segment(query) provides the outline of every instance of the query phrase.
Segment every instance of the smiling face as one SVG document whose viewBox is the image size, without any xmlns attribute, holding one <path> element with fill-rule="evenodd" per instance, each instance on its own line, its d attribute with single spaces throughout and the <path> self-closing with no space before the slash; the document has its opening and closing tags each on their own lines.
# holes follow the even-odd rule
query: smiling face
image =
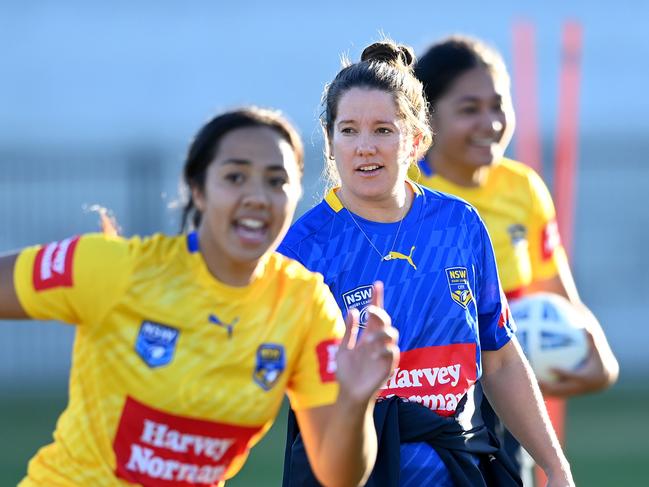
<svg viewBox="0 0 649 487">
<path fill-rule="evenodd" d="M 490 165 L 502 158 L 513 133 L 514 125 L 514 118 L 508 80 L 501 76 L 494 76 L 490 70 L 484 67 L 476 67 L 463 73 L 437 102 L 433 110 L 432 123 L 434 134 L 434 141 L 430 154 L 435 167 L 440 174 L 454 173 L 471 174 L 481 167 Z"/>
<path fill-rule="evenodd" d="M 399 115 L 393 97 L 387 92 L 375 89 L 351 88 L 340 97 L 337 108 L 337 113 L 330 136 L 330 151 L 334 158 L 341 182 L 340 196 L 344 203 L 351 208 L 361 207 L 373 202 L 383 202 L 392 200 L 396 197 L 402 197 L 405 192 L 405 181 L 408 167 L 414 152 L 413 138 L 408 132 L 404 121 Z"/>
<path fill-rule="evenodd" d="M 287 140 L 271 127 L 253 126 L 231 130 L 220 139 L 217 152 L 207 169 L 204 188 L 193 187 L 192 192 L 196 207 L 203 213 L 198 231 L 201 251 L 211 272 L 223 282 L 233 285 L 243 285 L 249 282 L 260 260 L 265 254 L 274 250 L 288 229 L 301 193 L 301 176 L 294 150 Z"/>
</svg>

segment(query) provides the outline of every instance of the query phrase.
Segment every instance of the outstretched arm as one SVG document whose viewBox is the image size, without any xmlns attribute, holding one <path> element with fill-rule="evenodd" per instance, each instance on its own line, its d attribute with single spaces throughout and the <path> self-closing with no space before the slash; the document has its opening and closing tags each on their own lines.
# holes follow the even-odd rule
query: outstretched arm
<svg viewBox="0 0 649 487">
<path fill-rule="evenodd" d="M 305 410 L 296 412 L 309 460 L 315 475 L 324 486 L 355 486 L 364 484 L 373 468 L 377 452 L 377 440 L 373 420 L 375 398 L 379 388 L 387 381 L 398 361 L 397 330 L 391 326 L 391 320 L 383 308 L 383 287 L 377 282 L 374 289 L 372 305 L 368 309 L 369 318 L 367 326 L 358 340 L 358 311 L 352 310 L 348 315 L 346 321 L 347 328 L 337 356 L 337 377 L 340 388 L 338 399 L 333 405 Z"/>
<path fill-rule="evenodd" d="M 513 339 L 497 351 L 482 351 L 483 376 L 480 380 L 488 400 L 507 428 L 525 448 L 544 471 L 548 479 L 548 486 L 561 487 L 574 485 L 569 466 L 551 424 L 535 379 L 516 339 Z"/>
<path fill-rule="evenodd" d="M 11 255 L 0 256 L 0 319 L 25 319 L 29 317 L 22 307 L 19 301 L 15 290 L 13 273 L 15 263 L 17 258 L 17 254 L 9 254 Z"/>
<path fill-rule="evenodd" d="M 587 360 L 577 370 L 568 370 L 558 369 L 554 371 L 558 379 L 552 383 L 546 382 L 539 382 L 542 393 L 552 396 L 566 397 L 603 390 L 615 383 L 619 374 L 619 366 L 616 358 L 597 319 L 586 305 L 581 301 L 570 269 L 566 264 L 560 269 L 559 274 L 553 278 L 533 283 L 527 292 L 550 292 L 558 294 L 566 298 L 582 312 L 588 336 L 589 352 Z"/>
</svg>

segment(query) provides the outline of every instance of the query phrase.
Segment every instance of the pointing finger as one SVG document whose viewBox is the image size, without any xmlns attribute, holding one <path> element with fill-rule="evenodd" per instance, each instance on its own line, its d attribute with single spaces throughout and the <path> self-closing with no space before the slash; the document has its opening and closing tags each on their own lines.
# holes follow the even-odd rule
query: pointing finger
<svg viewBox="0 0 649 487">
<path fill-rule="evenodd" d="M 380 329 L 384 329 L 391 326 L 391 319 L 387 312 L 382 308 L 375 305 L 370 305 L 367 309 L 367 315 L 368 317 L 366 327 L 369 330 L 375 331 Z"/>
<path fill-rule="evenodd" d="M 371 304 L 376 306 L 380 308 L 384 308 L 384 286 L 382 281 L 375 281 L 373 285 L 373 291 L 372 295 Z"/>
<path fill-rule="evenodd" d="M 356 345 L 359 329 L 359 311 L 355 308 L 351 308 L 348 312 L 345 319 L 345 323 L 346 327 L 344 335 L 341 344 L 341 348 L 353 349 Z"/>
</svg>

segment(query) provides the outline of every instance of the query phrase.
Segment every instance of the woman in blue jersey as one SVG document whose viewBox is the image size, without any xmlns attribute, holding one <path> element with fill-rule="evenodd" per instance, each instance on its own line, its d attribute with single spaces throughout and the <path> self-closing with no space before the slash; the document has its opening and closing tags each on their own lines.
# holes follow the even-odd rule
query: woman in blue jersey
<svg viewBox="0 0 649 487">
<path fill-rule="evenodd" d="M 349 317 L 346 332 L 336 303 L 320 277 L 274 251 L 289 226 L 301 192 L 303 149 L 295 129 L 277 112 L 253 108 L 224 113 L 210 120 L 199 132 L 190 147 L 183 174 L 191 192 L 183 220 L 193 222 L 195 230 L 182 235 L 124 239 L 113 235 L 84 235 L 29 249 L 0 258 L 0 319 L 56 319 L 77 325 L 68 405 L 57 424 L 54 442 L 40 450 L 32 460 L 21 487 L 111 485 L 220 486 L 239 471 L 250 449 L 271 426 L 286 392 L 294 406 L 317 477 L 328 486 L 356 486 L 364 483 L 375 461 L 377 444 L 372 415 L 377 389 L 389 376 L 398 359 L 397 334 L 381 305 L 382 287 L 378 283 L 369 313 L 370 332 L 357 339 L 358 313 Z"/>
<path fill-rule="evenodd" d="M 298 220 L 291 228 L 278 250 L 322 274 L 344 314 L 358 309 L 362 326 L 372 294 L 371 283 L 378 278 L 385 284 L 385 305 L 400 333 L 401 360 L 396 371 L 380 390 L 375 419 L 380 440 L 377 464 L 367 486 L 517 485 L 519 481 L 482 423 L 479 410 L 481 400 L 478 380 L 504 421 L 546 470 L 552 486 L 572 485 L 570 470 L 545 413 L 540 394 L 513 334 L 506 303 L 501 292 L 492 249 L 485 227 L 474 209 L 462 200 L 423 188 L 407 180 L 408 167 L 427 151 L 432 139 L 421 85 L 411 72 L 414 58 L 411 49 L 386 40 L 365 48 L 358 63 L 346 64 L 324 91 L 322 122 L 326 142 L 328 172 L 336 182 L 323 201 Z M 290 422 L 284 486 L 314 485 L 304 461 L 300 439 Z"/>
<path fill-rule="evenodd" d="M 431 126 L 436 135 L 435 144 L 418 163 L 418 181 L 429 188 L 459 196 L 477 208 L 486 224 L 493 242 L 502 286 L 509 300 L 538 292 L 551 292 L 565 297 L 585 313 L 584 321 L 591 337 L 591 351 L 583 365 L 575 370 L 558 370 L 556 381 L 540 383 L 541 389 L 549 398 L 570 396 L 601 390 L 613 384 L 617 378 L 619 366 L 600 325 L 580 300 L 564 249 L 558 236 L 554 207 L 549 191 L 539 176 L 527 165 L 503 157 L 514 130 L 514 121 L 509 75 L 503 60 L 496 51 L 479 40 L 464 36 L 453 36 L 439 41 L 428 48 L 415 65 L 415 74 L 423 84 L 425 96 L 431 107 Z M 502 432 L 507 450 L 516 458 L 522 455 L 518 443 L 498 426 Z M 492 418 L 493 413 L 485 402 L 485 419 Z M 523 472 L 531 478 L 528 468 Z"/>
</svg>

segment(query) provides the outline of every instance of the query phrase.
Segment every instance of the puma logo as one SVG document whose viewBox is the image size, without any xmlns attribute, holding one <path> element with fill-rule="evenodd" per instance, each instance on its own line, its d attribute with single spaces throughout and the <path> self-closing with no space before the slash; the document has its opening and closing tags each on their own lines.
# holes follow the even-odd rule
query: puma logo
<svg viewBox="0 0 649 487">
<path fill-rule="evenodd" d="M 216 325 L 224 328 L 227 332 L 228 338 L 232 338 L 233 328 L 238 322 L 239 318 L 235 318 L 231 323 L 224 323 L 215 315 L 211 313 L 208 317 L 209 322 Z"/>
<path fill-rule="evenodd" d="M 416 271 L 417 268 L 412 259 L 412 255 L 416 247 L 412 245 L 409 255 L 404 254 L 396 251 L 390 251 L 384 258 L 384 260 L 390 260 L 397 259 L 406 260 Z"/>
</svg>

